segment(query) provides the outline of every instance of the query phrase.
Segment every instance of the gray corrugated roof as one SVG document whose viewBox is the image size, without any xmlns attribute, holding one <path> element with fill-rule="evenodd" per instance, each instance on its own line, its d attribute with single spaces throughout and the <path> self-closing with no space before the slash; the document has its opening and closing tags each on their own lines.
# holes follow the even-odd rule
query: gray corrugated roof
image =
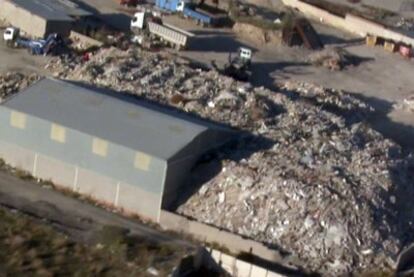
<svg viewBox="0 0 414 277">
<path fill-rule="evenodd" d="M 87 16 L 92 14 L 81 8 L 76 4 L 68 0 L 9 0 L 24 9 L 43 18 L 50 20 L 65 20 L 63 21 L 73 20 L 70 16 Z"/>
<path fill-rule="evenodd" d="M 199 135 L 214 125 L 188 116 L 170 109 L 141 100 L 117 93 L 106 91 L 98 91 L 82 85 L 60 80 L 45 78 L 7 100 L 2 105 L 15 110 L 86 133 L 129 148 L 141 151 L 158 158 L 167 160 L 186 146 Z"/>
</svg>

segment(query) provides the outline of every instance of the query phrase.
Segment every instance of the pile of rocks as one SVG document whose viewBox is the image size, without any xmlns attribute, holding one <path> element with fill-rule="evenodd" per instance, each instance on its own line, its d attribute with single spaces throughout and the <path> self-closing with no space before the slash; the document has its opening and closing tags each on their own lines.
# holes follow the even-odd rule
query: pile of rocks
<svg viewBox="0 0 414 277">
<path fill-rule="evenodd" d="M 414 112 L 414 94 L 412 94 L 401 101 L 393 105 L 394 110 L 395 109 L 402 110 L 410 112 Z"/>
<path fill-rule="evenodd" d="M 0 103 L 4 101 L 4 99 L 11 95 L 20 91 L 39 79 L 39 76 L 35 74 L 29 75 L 28 76 L 20 73 L 8 73 L 4 74 L 0 74 Z"/>
<path fill-rule="evenodd" d="M 320 51 L 310 54 L 307 61 L 311 63 L 316 66 L 320 66 L 325 67 L 332 71 L 338 71 L 343 69 L 348 66 L 357 65 L 360 59 L 350 53 L 344 49 L 339 47 L 328 47 Z"/>
<path fill-rule="evenodd" d="M 233 145 L 219 151 L 209 163 L 221 165 L 221 171 L 203 184 L 177 211 L 182 214 L 283 249 L 298 256 L 305 261 L 311 269 L 331 275 L 335 275 L 369 267 L 388 266 L 404 245 L 413 240 L 414 213 L 409 205 L 414 197 L 414 162 L 411 155 L 403 152 L 398 145 L 386 139 L 363 123 L 364 116 L 373 111 L 371 107 L 346 93 L 329 90 L 309 84 L 287 83 L 283 89 L 291 93 L 279 93 L 237 82 L 214 71 L 204 71 L 190 68 L 185 62 L 169 56 L 145 53 L 136 50 L 122 51 L 114 49 L 104 49 L 91 58 L 88 62 L 71 64 L 70 60 L 57 60 L 51 65 L 61 77 L 86 82 L 151 99 L 209 119 L 227 124 L 249 133 Z M 358 120 L 347 120 L 358 113 Z M 195 170 L 194 174 L 197 178 L 203 172 Z"/>
</svg>

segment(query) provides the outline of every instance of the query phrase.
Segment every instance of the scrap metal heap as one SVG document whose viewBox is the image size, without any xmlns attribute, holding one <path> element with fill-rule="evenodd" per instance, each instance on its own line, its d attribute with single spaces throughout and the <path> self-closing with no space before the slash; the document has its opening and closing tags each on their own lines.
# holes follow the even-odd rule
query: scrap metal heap
<svg viewBox="0 0 414 277">
<path fill-rule="evenodd" d="M 186 62 L 177 58 L 129 50 L 103 49 L 85 63 L 71 59 L 57 59 L 47 67 L 54 70 L 56 76 L 86 82 L 151 99 L 247 131 L 250 135 L 241 137 L 239 141 L 215 154 L 208 164 L 219 164 L 222 168 L 198 189 L 190 198 L 178 207 L 177 212 L 203 222 L 214 225 L 279 248 L 299 256 L 311 269 L 331 275 L 335 275 L 357 269 L 384 267 L 390 266 L 402 247 L 413 240 L 414 212 L 410 206 L 414 197 L 414 163 L 412 155 L 403 151 L 398 145 L 387 139 L 364 123 L 364 118 L 375 111 L 368 105 L 345 93 L 303 83 L 287 83 L 281 89 L 283 93 L 274 92 L 261 87 L 257 88 L 220 75 L 215 71 L 205 71 L 190 68 Z M 202 171 L 195 169 L 194 174 L 197 178 Z"/>
</svg>

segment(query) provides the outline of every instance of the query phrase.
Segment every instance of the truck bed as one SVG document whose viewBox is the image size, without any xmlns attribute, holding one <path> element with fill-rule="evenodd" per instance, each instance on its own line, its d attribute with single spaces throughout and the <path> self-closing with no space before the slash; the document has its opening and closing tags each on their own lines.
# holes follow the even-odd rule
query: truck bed
<svg viewBox="0 0 414 277">
<path fill-rule="evenodd" d="M 184 48 L 187 46 L 188 42 L 191 37 L 194 37 L 194 34 L 188 32 L 180 29 L 174 26 L 167 24 L 163 25 L 153 22 L 148 22 L 149 31 L 153 34 L 160 37 L 165 40 L 176 45 L 179 48 Z"/>
</svg>

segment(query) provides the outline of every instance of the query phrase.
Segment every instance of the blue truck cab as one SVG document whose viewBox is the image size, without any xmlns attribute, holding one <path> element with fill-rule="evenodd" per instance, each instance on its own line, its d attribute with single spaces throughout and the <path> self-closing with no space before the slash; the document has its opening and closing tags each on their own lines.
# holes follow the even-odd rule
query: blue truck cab
<svg viewBox="0 0 414 277">
<path fill-rule="evenodd" d="M 204 25 L 212 25 L 215 23 L 213 22 L 214 18 L 213 17 L 196 9 L 196 5 L 191 3 L 187 1 L 179 0 L 156 0 L 156 6 L 160 8 L 161 9 L 174 12 L 182 12 L 183 15 L 194 20 L 198 23 Z"/>
<path fill-rule="evenodd" d="M 161 9 L 174 12 L 179 11 L 180 11 L 180 9 L 179 5 L 183 5 L 181 0 L 156 0 L 155 5 Z"/>
<path fill-rule="evenodd" d="M 204 13 L 197 10 L 195 6 L 190 4 L 185 4 L 183 10 L 183 14 L 186 18 L 187 17 L 194 19 L 198 23 L 206 26 L 213 25 L 213 18 L 210 16 Z"/>
</svg>

